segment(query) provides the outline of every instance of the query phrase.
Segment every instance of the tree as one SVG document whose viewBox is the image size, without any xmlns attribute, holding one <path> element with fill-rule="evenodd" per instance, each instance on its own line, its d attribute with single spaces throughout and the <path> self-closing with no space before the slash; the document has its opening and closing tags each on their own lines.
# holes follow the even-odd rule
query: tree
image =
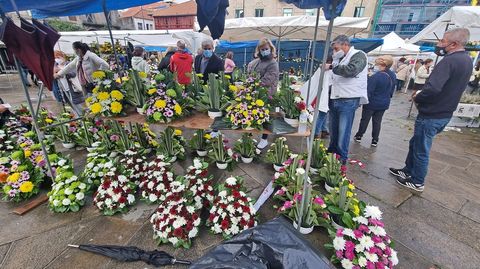
<svg viewBox="0 0 480 269">
<path fill-rule="evenodd" d="M 85 29 L 84 27 L 74 23 L 66 21 L 64 21 L 56 19 L 49 19 L 51 20 L 47 20 L 47 23 L 53 28 L 57 31 L 61 32 L 76 31 L 84 31 Z"/>
</svg>

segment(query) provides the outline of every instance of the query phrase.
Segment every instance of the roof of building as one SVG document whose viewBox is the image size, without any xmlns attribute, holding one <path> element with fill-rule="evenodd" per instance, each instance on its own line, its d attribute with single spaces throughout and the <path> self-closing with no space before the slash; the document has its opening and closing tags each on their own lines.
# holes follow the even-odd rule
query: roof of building
<svg viewBox="0 0 480 269">
<path fill-rule="evenodd" d="M 146 5 L 134 7 L 128 9 L 122 12 L 121 13 L 121 18 L 128 18 L 132 17 L 142 19 L 147 19 L 151 20 L 153 19 L 152 15 L 154 11 L 160 8 L 166 8 L 171 4 L 162 1 Z"/>
<path fill-rule="evenodd" d="M 167 8 L 156 10 L 153 13 L 153 17 L 162 17 L 179 16 L 196 15 L 197 11 L 197 8 L 195 0 L 191 0 L 183 3 L 175 4 Z"/>
</svg>

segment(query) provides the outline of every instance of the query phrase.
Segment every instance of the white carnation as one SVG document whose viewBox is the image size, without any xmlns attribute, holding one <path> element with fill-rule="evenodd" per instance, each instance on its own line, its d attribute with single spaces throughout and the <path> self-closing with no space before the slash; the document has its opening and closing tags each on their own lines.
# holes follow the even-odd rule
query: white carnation
<svg viewBox="0 0 480 269">
<path fill-rule="evenodd" d="M 135 196 L 131 194 L 128 194 L 127 199 L 128 203 L 131 204 L 135 201 Z"/>
<path fill-rule="evenodd" d="M 197 228 L 193 228 L 189 233 L 188 236 L 189 238 L 193 238 L 198 234 L 198 230 Z"/>
<path fill-rule="evenodd" d="M 378 207 L 376 206 L 371 206 L 367 205 L 365 209 L 365 217 L 370 218 L 376 219 L 379 220 L 382 218 L 382 213 Z"/>
<path fill-rule="evenodd" d="M 335 239 L 333 241 L 333 245 L 335 250 L 344 250 L 345 248 L 345 243 L 346 243 L 345 239 L 342 238 L 344 237 L 335 237 Z"/>
<path fill-rule="evenodd" d="M 398 259 L 397 253 L 396 251 L 392 249 L 391 252 L 391 259 L 392 263 L 394 266 L 398 264 L 399 260 Z"/>
<path fill-rule="evenodd" d="M 66 188 L 64 192 L 66 195 L 69 195 L 73 193 L 73 190 L 69 188 Z"/>
<path fill-rule="evenodd" d="M 360 257 L 358 260 L 358 265 L 363 268 L 364 267 L 366 267 L 367 263 L 367 259 L 364 257 Z"/>
<path fill-rule="evenodd" d="M 66 206 L 70 205 L 71 201 L 67 198 L 66 198 L 62 200 L 62 204 L 65 206 Z"/>
<path fill-rule="evenodd" d="M 365 252 L 365 255 L 366 259 L 374 263 L 378 262 L 378 256 L 376 254 L 372 254 L 368 252 Z"/>
<path fill-rule="evenodd" d="M 153 193 L 149 195 L 149 200 L 152 202 L 154 202 L 159 198 L 154 194 Z"/>
<path fill-rule="evenodd" d="M 364 235 L 358 239 L 360 244 L 363 248 L 368 250 L 369 249 L 374 246 L 374 243 L 370 236 Z"/>
<path fill-rule="evenodd" d="M 343 259 L 341 262 L 343 268 L 346 269 L 351 269 L 353 268 L 353 264 L 352 261 L 351 261 L 348 259 Z"/>
<path fill-rule="evenodd" d="M 237 181 L 235 177 L 230 177 L 226 179 L 227 186 L 228 185 L 233 186 L 237 184 Z"/>
<path fill-rule="evenodd" d="M 80 192 L 76 194 L 76 200 L 80 200 L 79 201 L 84 199 L 85 196 L 83 192 Z"/>
</svg>

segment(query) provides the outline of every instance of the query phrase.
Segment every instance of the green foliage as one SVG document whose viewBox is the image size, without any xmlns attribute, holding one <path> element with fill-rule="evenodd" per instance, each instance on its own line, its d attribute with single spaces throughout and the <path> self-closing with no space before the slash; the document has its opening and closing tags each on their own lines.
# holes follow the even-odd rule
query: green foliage
<svg viewBox="0 0 480 269">
<path fill-rule="evenodd" d="M 46 21 L 51 27 L 57 31 L 61 32 L 78 31 L 85 31 L 86 29 L 82 26 L 75 23 L 60 20 L 56 19 L 50 19 Z"/>
</svg>

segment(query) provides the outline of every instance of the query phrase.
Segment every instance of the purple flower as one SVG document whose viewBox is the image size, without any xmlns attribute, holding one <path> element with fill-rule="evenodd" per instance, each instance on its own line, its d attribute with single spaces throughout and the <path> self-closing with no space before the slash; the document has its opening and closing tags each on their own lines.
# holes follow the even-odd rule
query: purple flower
<svg viewBox="0 0 480 269">
<path fill-rule="evenodd" d="M 68 128 L 69 132 L 76 132 L 76 128 L 74 127 L 70 127 Z"/>
<path fill-rule="evenodd" d="M 46 162 L 43 158 L 40 162 L 39 161 L 37 165 L 40 167 L 44 167 L 46 164 Z"/>
<path fill-rule="evenodd" d="M 360 231 L 364 233 L 369 232 L 369 228 L 365 225 L 361 224 L 358 229 Z"/>
<path fill-rule="evenodd" d="M 369 219 L 369 223 L 375 226 L 384 227 L 384 223 L 382 221 L 374 219 Z"/>
<path fill-rule="evenodd" d="M 92 127 L 91 129 L 90 127 L 90 132 L 95 133 L 99 132 L 98 131 L 98 129 L 94 127 Z"/>
<path fill-rule="evenodd" d="M 354 251 L 352 250 L 348 251 L 345 251 L 345 257 L 351 261 L 353 261 L 353 260 L 355 257 Z"/>
<path fill-rule="evenodd" d="M 16 191 L 12 189 L 12 191 L 11 189 L 8 193 L 9 197 L 14 197 L 16 193 Z"/>
<path fill-rule="evenodd" d="M 118 141 L 120 139 L 119 136 L 114 134 L 115 135 L 111 135 L 110 138 L 111 141 Z"/>
<path fill-rule="evenodd" d="M 363 233 L 359 230 L 354 230 L 353 232 L 356 238 L 359 238 L 363 236 Z"/>
<path fill-rule="evenodd" d="M 302 198 L 302 194 L 298 193 L 296 193 L 295 195 L 294 193 L 293 200 L 296 201 L 300 201 Z"/>
<path fill-rule="evenodd" d="M 338 259 L 342 259 L 343 257 L 343 252 L 339 250 L 337 251 L 335 252 L 337 253 L 335 253 Z"/>
<path fill-rule="evenodd" d="M 352 254 L 355 248 L 355 243 L 354 243 L 351 241 L 346 241 L 345 246 L 345 250 L 348 252 L 352 252 Z"/>
<path fill-rule="evenodd" d="M 167 117 L 172 117 L 173 115 L 173 111 L 170 110 L 165 113 L 167 113 Z"/>
<path fill-rule="evenodd" d="M 370 261 L 367 261 L 367 263 L 366 268 L 369 269 L 375 269 L 375 264 Z"/>
<path fill-rule="evenodd" d="M 336 235 L 338 237 L 343 237 L 343 228 L 339 228 L 338 230 L 337 228 Z"/>
<path fill-rule="evenodd" d="M 285 201 L 284 205 L 283 206 L 284 209 L 288 209 L 292 207 L 293 205 L 292 201 Z"/>
<path fill-rule="evenodd" d="M 372 236 L 372 241 L 377 244 L 380 243 L 382 243 L 383 240 L 379 237 L 377 236 Z"/>
<path fill-rule="evenodd" d="M 325 204 L 324 203 L 323 199 L 320 197 L 316 197 L 318 198 L 315 198 L 313 202 L 316 204 L 321 205 Z"/>
</svg>

